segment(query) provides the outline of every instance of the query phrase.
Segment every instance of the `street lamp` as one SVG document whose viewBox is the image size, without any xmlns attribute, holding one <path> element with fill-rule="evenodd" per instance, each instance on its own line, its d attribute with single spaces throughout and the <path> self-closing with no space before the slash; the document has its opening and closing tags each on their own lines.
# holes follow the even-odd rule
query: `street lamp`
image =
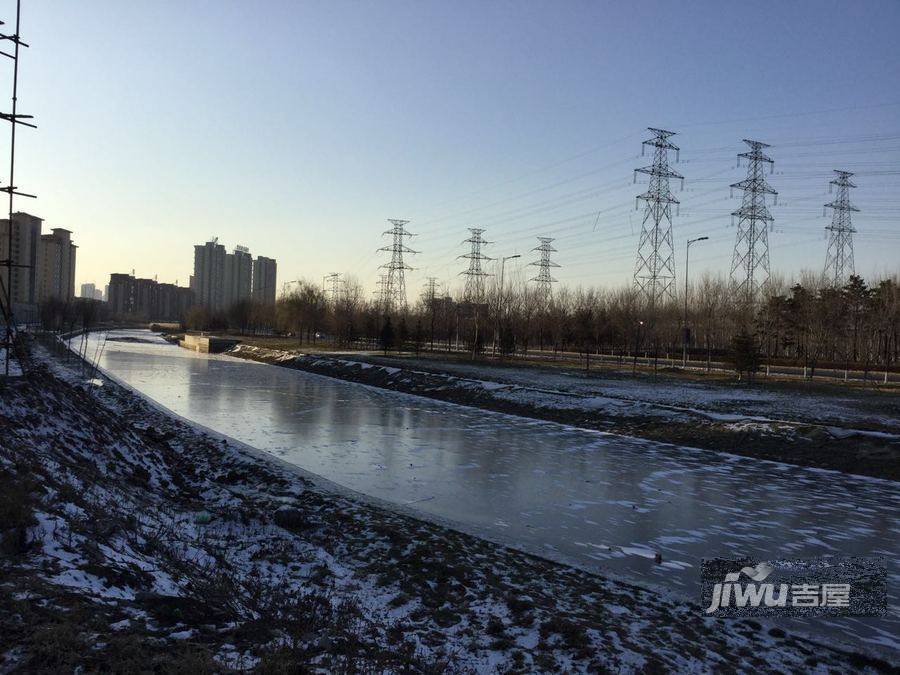
<svg viewBox="0 0 900 675">
<path fill-rule="evenodd" d="M 689 270 L 689 259 L 690 247 L 694 242 L 709 240 L 708 236 L 703 236 L 693 239 L 688 239 L 686 247 L 685 280 L 684 301 L 683 334 L 683 368 L 686 368 L 687 362 L 687 348 L 688 338 L 687 315 L 688 308 Z"/>
<path fill-rule="evenodd" d="M 635 336 L 635 340 L 633 354 L 633 360 L 632 371 L 634 377 L 636 374 L 637 363 L 638 357 L 638 351 L 641 345 L 642 331 L 644 324 L 644 320 L 639 320 L 637 332 Z"/>
<path fill-rule="evenodd" d="M 502 299 L 504 286 L 504 275 L 505 261 L 513 259 L 520 258 L 521 254 L 517 254 L 501 258 L 501 270 L 499 284 L 497 311 L 497 327 L 495 334 L 492 350 L 492 356 L 496 356 L 497 344 L 501 326 Z"/>
</svg>

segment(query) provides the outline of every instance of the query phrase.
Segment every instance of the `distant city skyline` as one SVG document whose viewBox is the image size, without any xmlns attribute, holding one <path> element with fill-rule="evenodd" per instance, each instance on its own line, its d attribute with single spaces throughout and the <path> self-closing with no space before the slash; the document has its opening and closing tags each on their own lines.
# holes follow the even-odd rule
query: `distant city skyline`
<svg viewBox="0 0 900 675">
<path fill-rule="evenodd" d="M 23 139 L 17 175 L 40 196 L 27 210 L 78 235 L 79 249 L 75 283 L 104 283 L 116 271 L 189 285 L 191 245 L 215 237 L 275 255 L 282 278 L 318 280 L 331 271 L 348 272 L 374 291 L 389 218 L 405 218 L 415 236 L 406 287 L 413 302 L 428 276 L 461 289 L 467 227 L 484 227 L 489 256 L 523 255 L 506 267 L 508 278 L 532 278 L 539 236 L 555 236 L 556 279 L 573 286 L 630 284 L 641 225 L 633 200 L 647 186 L 631 183 L 648 125 L 672 129 L 682 152 L 678 171 L 686 176 L 680 215 L 673 220 L 677 285 L 683 283 L 684 241 L 703 234 L 711 238 L 691 249 L 691 276 L 728 272 L 736 233 L 730 217 L 740 198 L 729 199 L 729 185 L 744 178 L 735 161 L 746 137 L 769 143 L 776 170 L 768 180 L 779 193 L 770 240 L 772 274 L 783 276 L 824 268 L 830 215 L 822 218 L 833 168 L 855 172 L 856 270 L 865 276 L 896 273 L 900 252 L 900 68 L 893 28 L 900 23 L 900 3 L 872 1 L 852 6 L 842 3 L 736 5 L 723 12 L 720 2 L 615 4 L 592 3 L 309 3 L 271 2 L 260 5 L 96 2 L 89 7 L 36 2 L 23 5 L 23 35 L 32 46 L 23 57 L 19 103 L 40 121 L 39 131 Z"/>
</svg>

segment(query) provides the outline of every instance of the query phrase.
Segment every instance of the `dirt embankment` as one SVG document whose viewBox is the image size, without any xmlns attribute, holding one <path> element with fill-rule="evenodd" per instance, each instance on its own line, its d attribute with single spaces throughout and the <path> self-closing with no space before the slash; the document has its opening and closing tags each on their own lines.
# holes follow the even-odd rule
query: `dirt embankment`
<svg viewBox="0 0 900 675">
<path fill-rule="evenodd" d="M 758 458 L 900 481 L 900 436 L 865 432 L 837 433 L 827 426 L 800 422 L 760 420 L 752 416 L 710 414 L 697 410 L 579 394 L 499 382 L 488 382 L 441 373 L 434 361 L 428 363 L 428 370 L 390 366 L 334 356 L 306 355 L 241 345 L 231 351 L 231 355 L 388 389 L 485 409 L 568 424 L 580 427 Z"/>
<path fill-rule="evenodd" d="M 696 606 L 530 556 L 327 491 L 288 467 L 190 427 L 109 381 L 94 387 L 43 355 L 53 370 L 37 368 L 25 379 L 7 384 L 0 403 L 0 672 L 301 672 L 313 670 L 349 672 L 722 671 L 890 670 L 889 663 L 811 642 L 750 620 L 710 620 Z"/>
</svg>

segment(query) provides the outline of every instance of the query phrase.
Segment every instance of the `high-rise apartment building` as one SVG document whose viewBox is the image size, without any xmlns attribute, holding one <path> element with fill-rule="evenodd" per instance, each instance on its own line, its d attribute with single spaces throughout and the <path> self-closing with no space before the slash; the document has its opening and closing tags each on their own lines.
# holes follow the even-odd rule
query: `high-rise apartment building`
<svg viewBox="0 0 900 675">
<path fill-rule="evenodd" d="M 71 240 L 71 231 L 63 228 L 54 228 L 50 234 L 41 235 L 40 242 L 40 257 L 39 268 L 41 281 L 39 302 L 55 299 L 67 302 L 74 298 L 76 253 L 77 247 Z"/>
<path fill-rule="evenodd" d="M 248 249 L 242 246 L 236 246 L 232 254 L 226 254 L 225 259 L 223 307 L 227 310 L 239 301 L 246 300 L 251 297 L 252 274 L 252 257 Z"/>
<path fill-rule="evenodd" d="M 194 293 L 189 288 L 161 282 L 158 286 L 157 304 L 155 310 L 149 318 L 160 321 L 180 321 L 184 319 L 187 311 L 194 303 Z"/>
<path fill-rule="evenodd" d="M 95 283 L 82 283 L 80 290 L 80 297 L 84 299 L 103 300 L 103 290 L 97 289 Z"/>
<path fill-rule="evenodd" d="M 110 312 L 113 316 L 122 316 L 134 314 L 135 310 L 134 277 L 126 273 L 114 273 L 110 275 L 110 282 L 107 288 L 107 301 Z"/>
<path fill-rule="evenodd" d="M 3 282 L 10 290 L 14 312 L 18 319 L 26 322 L 36 320 L 38 303 L 50 300 L 69 301 L 75 297 L 75 274 L 77 246 L 73 243 L 70 230 L 55 227 L 50 234 L 42 234 L 42 219 L 23 212 L 13 213 L 12 234 L 12 252 L 8 252 L 9 244 L 10 224 L 8 220 L 0 220 L 0 260 L 12 259 L 13 268 L 0 268 Z"/>
<path fill-rule="evenodd" d="M 225 264 L 226 256 L 225 247 L 219 243 L 217 238 L 202 245 L 195 245 L 194 250 L 194 271 L 192 279 L 192 288 L 196 304 L 204 306 L 214 311 L 219 311 L 225 309 Z"/>
<path fill-rule="evenodd" d="M 159 284 L 155 279 L 137 278 L 129 274 L 113 273 L 110 277 L 108 296 L 108 303 L 111 314 L 115 317 L 135 318 L 150 321 L 179 321 L 183 319 L 186 312 L 194 303 L 194 292 L 188 288 L 165 283 Z"/>
<path fill-rule="evenodd" d="M 262 256 L 258 256 L 253 263 L 252 296 L 254 300 L 267 304 L 274 304 L 276 296 L 276 282 L 277 264 L 275 259 Z"/>
<path fill-rule="evenodd" d="M 4 287 L 10 290 L 14 311 L 17 315 L 21 314 L 21 307 L 35 309 L 40 298 L 41 268 L 41 237 L 42 219 L 23 212 L 13 213 L 11 256 L 9 250 L 9 235 L 10 225 L 7 219 L 0 220 L 0 260 L 11 260 L 16 267 L 8 268 L 0 268 Z"/>
<path fill-rule="evenodd" d="M 275 303 L 277 265 L 274 259 L 260 256 L 254 260 L 251 255 L 249 249 L 243 246 L 236 246 L 232 253 L 226 253 L 223 245 L 216 238 L 202 245 L 194 245 L 194 272 L 190 279 L 190 288 L 194 291 L 196 304 L 204 306 L 213 311 L 226 311 L 239 301 L 250 299 L 270 304 Z"/>
</svg>

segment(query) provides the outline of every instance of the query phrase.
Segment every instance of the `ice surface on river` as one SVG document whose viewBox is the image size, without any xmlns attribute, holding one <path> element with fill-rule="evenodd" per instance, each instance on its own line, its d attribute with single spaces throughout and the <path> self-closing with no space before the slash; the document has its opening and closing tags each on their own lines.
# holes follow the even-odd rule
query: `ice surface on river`
<svg viewBox="0 0 900 675">
<path fill-rule="evenodd" d="M 671 588 L 690 598 L 698 597 L 699 560 L 703 557 L 805 557 L 826 554 L 885 555 L 889 562 L 889 589 L 898 592 L 896 564 L 900 538 L 900 494 L 895 483 L 685 448 L 482 411 L 222 356 L 201 355 L 165 344 L 108 341 L 100 364 L 113 374 L 179 414 L 358 491 L 460 523 L 470 529 L 638 581 Z M 830 629 L 819 624 L 804 627 L 810 632 L 829 631 L 889 644 L 896 639 L 898 623 L 895 617 L 874 621 L 843 620 Z M 659 551 L 663 564 L 653 561 Z"/>
</svg>

